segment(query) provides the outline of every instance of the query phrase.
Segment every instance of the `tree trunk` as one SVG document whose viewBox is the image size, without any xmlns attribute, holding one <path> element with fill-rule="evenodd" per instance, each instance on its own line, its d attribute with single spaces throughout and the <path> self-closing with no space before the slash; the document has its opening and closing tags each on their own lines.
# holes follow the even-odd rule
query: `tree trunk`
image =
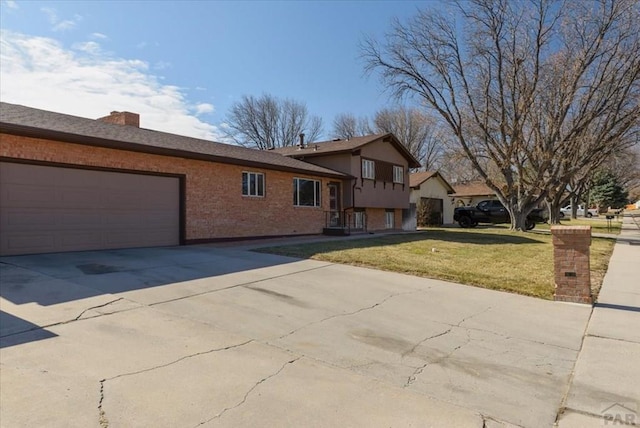
<svg viewBox="0 0 640 428">
<path fill-rule="evenodd" d="M 577 219 L 577 217 L 578 203 L 579 199 L 577 195 L 573 194 L 570 199 L 571 203 L 571 218 L 573 219 Z"/>
<path fill-rule="evenodd" d="M 547 203 L 549 207 L 549 224 L 560 224 L 560 212 L 561 204 L 563 196 L 562 192 L 557 191 L 553 195 L 547 199 Z"/>
<path fill-rule="evenodd" d="M 526 224 L 526 220 L 530 210 L 523 210 L 516 204 L 507 207 L 510 216 L 511 224 L 510 229 L 516 231 L 527 231 Z"/>
<path fill-rule="evenodd" d="M 511 230 L 513 230 L 525 232 L 527 231 L 526 225 L 526 221 L 528 214 L 527 214 L 523 212 L 518 212 L 511 216 Z"/>
</svg>

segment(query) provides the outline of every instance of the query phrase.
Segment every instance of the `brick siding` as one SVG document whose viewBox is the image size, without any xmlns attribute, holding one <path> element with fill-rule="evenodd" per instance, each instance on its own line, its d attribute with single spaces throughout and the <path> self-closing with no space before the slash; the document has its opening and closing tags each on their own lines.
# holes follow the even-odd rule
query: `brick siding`
<svg viewBox="0 0 640 428">
<path fill-rule="evenodd" d="M 386 209 L 376 208 L 366 208 L 367 224 L 367 229 L 371 231 L 379 231 L 386 230 L 386 223 L 385 219 L 386 215 Z M 402 209 L 394 209 L 394 229 L 398 230 L 402 228 Z"/>
<path fill-rule="evenodd" d="M 590 286 L 590 253 L 589 248 L 591 241 L 591 226 L 552 226 L 551 230 L 554 249 L 554 258 L 555 300 L 582 303 L 592 303 L 592 298 Z"/>
<path fill-rule="evenodd" d="M 324 225 L 324 210 L 328 210 L 327 178 L 259 168 L 251 168 L 235 165 L 96 147 L 4 134 L 0 134 L 0 157 L 95 167 L 99 167 L 157 173 L 185 175 L 185 201 L 186 207 L 185 232 L 187 241 L 238 237 L 307 234 L 320 234 Z M 322 207 L 293 207 L 293 177 L 321 180 Z M 242 171 L 261 172 L 265 174 L 265 198 L 241 196 Z"/>
</svg>

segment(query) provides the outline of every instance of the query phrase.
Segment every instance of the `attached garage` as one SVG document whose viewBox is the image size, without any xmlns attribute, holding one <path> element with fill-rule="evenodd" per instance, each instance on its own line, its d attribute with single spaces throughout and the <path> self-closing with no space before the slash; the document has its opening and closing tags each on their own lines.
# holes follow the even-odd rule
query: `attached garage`
<svg viewBox="0 0 640 428">
<path fill-rule="evenodd" d="M 121 248 L 180 245 L 181 241 L 180 194 L 180 177 L 152 175 L 115 171 L 95 170 L 37 164 L 0 162 L 0 256 L 12 255 Z"/>
<path fill-rule="evenodd" d="M 321 233 L 329 207 L 328 186 L 322 186 L 321 207 L 296 206 L 291 195 L 294 179 L 301 177 L 319 182 L 349 179 L 345 174 L 275 153 L 147 129 L 139 128 L 139 114 L 113 111 L 110 115 L 95 120 L 0 102 L 0 256 L 89 250 L 198 244 L 233 239 L 315 234 Z M 251 175 L 263 177 L 264 192 L 260 195 L 245 194 L 243 184 L 244 178 Z"/>
</svg>

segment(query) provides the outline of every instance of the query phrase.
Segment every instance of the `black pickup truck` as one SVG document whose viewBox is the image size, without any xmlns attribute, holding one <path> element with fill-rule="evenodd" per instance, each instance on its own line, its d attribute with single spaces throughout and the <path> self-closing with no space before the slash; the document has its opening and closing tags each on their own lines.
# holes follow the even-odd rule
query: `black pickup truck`
<svg viewBox="0 0 640 428">
<path fill-rule="evenodd" d="M 498 224 L 503 223 L 510 223 L 510 216 L 508 212 L 499 200 L 484 200 L 474 207 L 458 207 L 454 209 L 454 220 L 463 228 L 475 227 L 480 223 Z M 543 209 L 534 209 L 527 217 L 525 226 L 527 230 L 533 229 L 536 223 L 547 222 L 543 215 Z"/>
</svg>

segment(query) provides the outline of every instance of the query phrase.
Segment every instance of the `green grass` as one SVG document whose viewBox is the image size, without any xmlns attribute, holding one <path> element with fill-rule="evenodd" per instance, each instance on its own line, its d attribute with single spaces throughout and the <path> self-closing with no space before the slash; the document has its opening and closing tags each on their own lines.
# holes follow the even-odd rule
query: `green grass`
<svg viewBox="0 0 640 428">
<path fill-rule="evenodd" d="M 602 233 L 619 234 L 621 229 L 622 221 L 615 218 L 611 220 L 609 225 L 603 214 L 596 219 L 588 219 L 580 218 L 573 220 L 566 217 L 560 221 L 560 225 L 565 226 L 591 226 L 592 230 L 592 233 Z M 550 224 L 536 224 L 536 228 L 533 230 L 550 230 Z"/>
<path fill-rule="evenodd" d="M 389 235 L 365 239 L 318 242 L 296 245 L 263 248 L 256 251 L 301 258 L 306 258 L 378 269 L 443 280 L 548 299 L 552 299 L 554 291 L 553 272 L 553 251 L 550 234 L 513 232 L 504 227 L 479 228 L 474 229 L 434 228 L 413 234 Z M 598 293 L 615 241 L 610 239 L 594 238 L 590 249 L 592 277 L 592 291 Z"/>
</svg>

